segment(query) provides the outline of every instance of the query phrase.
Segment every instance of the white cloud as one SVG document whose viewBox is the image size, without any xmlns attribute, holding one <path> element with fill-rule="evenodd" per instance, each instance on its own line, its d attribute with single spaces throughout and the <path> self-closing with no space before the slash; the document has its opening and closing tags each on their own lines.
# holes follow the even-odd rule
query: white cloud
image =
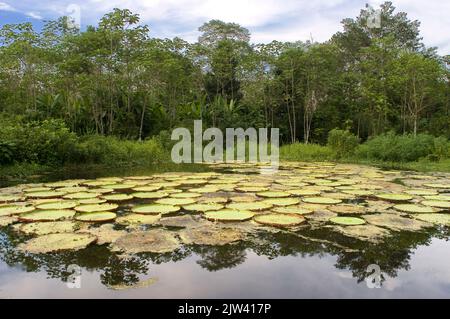
<svg viewBox="0 0 450 319">
<path fill-rule="evenodd" d="M 26 15 L 30 17 L 35 19 L 42 20 L 43 18 L 39 13 L 33 12 L 26 12 Z"/>
<path fill-rule="evenodd" d="M 0 2 L 0 11 L 8 11 L 12 12 L 16 11 L 16 9 L 10 5 L 6 3 L 2 2 Z"/>
<path fill-rule="evenodd" d="M 81 11 L 81 25 L 96 24 L 101 16 L 116 7 L 123 8 L 129 8 L 132 12 L 139 13 L 143 22 L 150 25 L 153 36 L 164 37 L 180 36 L 190 41 L 195 41 L 198 35 L 197 28 L 203 23 L 211 19 L 220 19 L 227 22 L 236 22 L 250 29 L 252 33 L 252 40 L 256 42 L 269 42 L 274 39 L 285 41 L 306 40 L 312 36 L 316 41 L 324 41 L 341 28 L 341 20 L 348 17 L 356 17 L 367 1 L 375 7 L 384 1 L 378 0 L 231 0 L 226 1 L 206 0 L 60 0 L 46 0 L 39 2 L 32 0 L 23 0 L 14 4 L 17 10 L 25 13 L 31 6 L 35 11 L 36 15 L 50 18 L 60 15 L 67 14 L 66 10 L 69 4 L 79 4 Z M 409 18 L 422 21 L 421 33 L 427 46 L 439 46 L 441 54 L 448 54 L 450 50 L 450 34 L 445 31 L 450 30 L 450 19 L 446 16 L 450 9 L 450 2 L 439 0 L 393 0 L 394 5 L 399 10 L 407 12 Z M 12 7 L 5 2 L 0 2 L 0 10 Z"/>
</svg>

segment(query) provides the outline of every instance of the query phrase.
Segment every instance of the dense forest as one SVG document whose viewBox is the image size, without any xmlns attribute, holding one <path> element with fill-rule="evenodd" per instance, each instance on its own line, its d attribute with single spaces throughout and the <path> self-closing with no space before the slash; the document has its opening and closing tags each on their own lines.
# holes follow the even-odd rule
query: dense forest
<svg viewBox="0 0 450 319">
<path fill-rule="evenodd" d="M 436 49 L 425 47 L 419 32 L 420 22 L 409 20 L 406 13 L 396 11 L 391 2 L 380 5 L 381 27 L 371 27 L 368 21 L 376 9 L 369 7 L 362 9 L 358 17 L 343 19 L 342 29 L 325 42 L 306 41 L 253 44 L 249 30 L 237 24 L 212 20 L 199 27 L 200 35 L 196 43 L 190 43 L 179 38 L 161 39 L 152 37 L 151 26 L 141 24 L 139 16 L 126 9 L 115 9 L 101 18 L 97 26 L 89 26 L 83 30 L 76 29 L 67 16 L 48 22 L 37 32 L 30 23 L 3 25 L 0 30 L 0 118 L 3 122 L 19 121 L 22 125 L 56 119 L 78 136 L 97 135 L 111 136 L 132 140 L 143 140 L 166 134 L 174 127 L 191 127 L 194 119 L 202 119 L 205 127 L 280 127 L 282 143 L 326 143 L 330 131 L 336 128 L 351 132 L 363 141 L 386 132 L 415 135 L 423 133 L 450 138 L 449 73 L 450 56 L 439 56 Z"/>
</svg>

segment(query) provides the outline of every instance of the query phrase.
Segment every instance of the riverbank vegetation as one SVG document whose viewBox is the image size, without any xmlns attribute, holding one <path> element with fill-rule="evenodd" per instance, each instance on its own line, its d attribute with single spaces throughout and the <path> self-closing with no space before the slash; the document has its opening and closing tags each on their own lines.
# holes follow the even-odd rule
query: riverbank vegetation
<svg viewBox="0 0 450 319">
<path fill-rule="evenodd" d="M 41 30 L 35 30 L 31 23 L 5 24 L 0 29 L 0 175 L 23 170 L 39 171 L 39 167 L 59 167 L 75 164 L 114 166 L 150 166 L 170 159 L 170 131 L 176 127 L 192 127 L 194 119 L 202 119 L 204 127 L 280 127 L 282 160 L 321 161 L 336 161 L 375 164 L 388 167 L 449 171 L 450 104 L 449 57 L 437 54 L 437 49 L 424 46 L 419 30 L 420 22 L 409 20 L 405 13 L 397 12 L 389 1 L 380 6 L 381 28 L 371 28 L 367 22 L 375 8 L 364 8 L 358 17 L 342 20 L 343 31 L 336 32 L 329 41 L 252 43 L 249 31 L 240 25 L 213 20 L 202 25 L 197 43 L 189 43 L 180 38 L 162 39 L 151 37 L 151 27 L 140 23 L 139 16 L 125 9 L 117 9 L 104 15 L 97 25 L 80 30 L 73 27 L 67 17 L 47 22 Z"/>
</svg>

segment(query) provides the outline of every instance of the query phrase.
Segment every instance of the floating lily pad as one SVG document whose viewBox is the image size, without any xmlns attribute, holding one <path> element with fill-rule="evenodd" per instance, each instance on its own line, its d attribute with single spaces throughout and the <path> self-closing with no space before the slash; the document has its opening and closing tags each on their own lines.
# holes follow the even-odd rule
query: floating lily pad
<svg viewBox="0 0 450 319">
<path fill-rule="evenodd" d="M 65 187 L 61 188 L 58 188 L 57 191 L 63 192 L 68 194 L 70 193 L 74 193 L 85 192 L 89 190 L 87 187 Z"/>
<path fill-rule="evenodd" d="M 450 195 L 432 195 L 428 196 L 424 196 L 425 199 L 433 201 L 450 201 Z"/>
<path fill-rule="evenodd" d="M 179 193 L 175 193 L 170 195 L 171 198 L 195 198 L 203 196 L 199 193 L 187 192 L 181 192 Z"/>
<path fill-rule="evenodd" d="M 222 209 L 224 210 L 215 211 L 211 211 L 207 212 L 203 215 L 206 219 L 214 221 L 232 222 L 233 221 L 243 221 L 251 219 L 254 215 L 255 214 L 249 211 L 233 209 Z"/>
<path fill-rule="evenodd" d="M 16 202 L 22 200 L 22 197 L 18 195 L 0 195 L 0 203 Z"/>
<path fill-rule="evenodd" d="M 128 194 L 113 194 L 109 195 L 103 195 L 102 198 L 108 201 L 118 201 L 116 202 L 127 201 L 133 199 L 133 196 Z"/>
<path fill-rule="evenodd" d="M 149 225 L 154 224 L 160 220 L 161 216 L 162 215 L 142 214 L 133 214 L 135 213 L 117 217 L 116 219 L 116 223 L 124 225 L 136 225 L 147 224 Z"/>
<path fill-rule="evenodd" d="M 181 240 L 186 244 L 208 245 L 212 245 L 217 246 L 224 245 L 238 241 L 243 239 L 244 235 L 240 230 L 229 228 L 216 227 L 212 228 L 208 227 L 199 227 L 192 229 L 184 230 L 179 233 Z"/>
<path fill-rule="evenodd" d="M 165 214 L 177 212 L 180 210 L 180 207 L 178 206 L 163 204 L 150 204 L 146 205 L 142 205 L 131 208 L 134 213 L 143 214 L 152 214 L 156 215 L 161 214 Z"/>
<path fill-rule="evenodd" d="M 314 204 L 321 204 L 325 205 L 338 204 L 342 202 L 342 200 L 338 199 L 329 198 L 323 197 L 305 197 L 301 199 L 304 202 Z"/>
<path fill-rule="evenodd" d="M 397 202 L 408 201 L 414 198 L 410 195 L 406 194 L 399 194 L 385 193 L 383 194 L 376 194 L 375 197 L 377 197 L 379 199 L 385 200 L 393 202 Z"/>
<path fill-rule="evenodd" d="M 117 216 L 115 213 L 111 212 L 102 211 L 100 212 L 95 212 L 78 214 L 75 216 L 75 220 L 86 222 L 104 222 L 114 220 Z"/>
<path fill-rule="evenodd" d="M 183 206 L 195 203 L 196 201 L 195 199 L 189 198 L 164 198 L 156 201 L 157 204 L 169 205 L 178 206 Z"/>
<path fill-rule="evenodd" d="M 100 193 L 82 192 L 78 192 L 80 193 L 73 193 L 63 196 L 63 198 L 68 199 L 88 199 L 95 198 L 101 195 Z"/>
<path fill-rule="evenodd" d="M 264 214 L 258 215 L 253 218 L 254 221 L 261 224 L 266 225 L 278 227 L 290 227 L 299 225 L 305 221 L 304 217 L 300 215 L 285 214 L 275 213 L 270 213 L 268 214 Z"/>
<path fill-rule="evenodd" d="M 251 193 L 260 192 L 268 190 L 268 187 L 265 187 L 249 186 L 237 187 L 236 190 L 242 192 L 247 192 Z"/>
<path fill-rule="evenodd" d="M 3 206 L 0 206 L 0 216 L 7 216 L 25 213 L 31 212 L 35 210 L 35 207 L 31 206 L 13 205 L 7 205 Z"/>
<path fill-rule="evenodd" d="M 152 186 L 154 185 L 148 186 L 148 185 L 146 186 L 142 186 L 133 188 L 133 191 L 138 192 L 152 192 L 160 190 L 163 187 L 159 185 L 157 186 Z"/>
<path fill-rule="evenodd" d="M 413 213 L 434 213 L 437 211 L 431 207 L 424 206 L 415 204 L 399 204 L 392 207 L 397 210 L 402 212 Z"/>
<path fill-rule="evenodd" d="M 288 197 L 292 195 L 286 192 L 278 191 L 265 191 L 263 192 L 257 192 L 256 195 L 260 197 L 273 198 L 279 198 Z"/>
<path fill-rule="evenodd" d="M 83 205 L 75 207 L 75 210 L 78 212 L 85 213 L 89 213 L 107 211 L 112 211 L 117 209 L 118 205 L 116 204 L 108 203 L 105 203 L 101 204 L 95 204 Z"/>
<path fill-rule="evenodd" d="M 165 253 L 175 251 L 179 246 L 179 242 L 171 232 L 158 229 L 154 229 L 147 231 L 133 232 L 125 235 L 116 240 L 112 245 L 112 251 L 120 251 L 133 254 L 146 252 L 159 253 Z"/>
<path fill-rule="evenodd" d="M 338 226 L 334 228 L 338 232 L 348 237 L 356 238 L 360 240 L 376 243 L 378 243 L 387 237 L 391 236 L 390 232 L 383 228 L 372 225 L 367 224 L 365 225 L 358 225 L 346 227 Z"/>
<path fill-rule="evenodd" d="M 450 184 L 438 183 L 426 183 L 428 184 L 424 184 L 424 186 L 432 188 L 441 189 L 450 189 Z"/>
<path fill-rule="evenodd" d="M 414 218 L 427 222 L 434 224 L 449 226 L 450 226 L 450 214 L 419 214 L 414 216 Z"/>
<path fill-rule="evenodd" d="M 348 225 L 346 226 L 355 225 L 360 225 L 365 224 L 365 220 L 364 220 L 360 218 L 352 217 L 347 217 L 337 216 L 339 217 L 334 217 L 330 218 L 330 222 L 341 225 Z"/>
<path fill-rule="evenodd" d="M 203 197 L 198 200 L 198 203 L 212 203 L 223 204 L 228 202 L 230 200 L 226 197 Z"/>
<path fill-rule="evenodd" d="M 14 216 L 0 216 L 0 227 L 4 227 L 12 224 L 18 221 L 18 217 Z"/>
<path fill-rule="evenodd" d="M 57 221 L 53 222 L 37 222 L 22 224 L 19 230 L 25 234 L 42 236 L 43 235 L 61 233 L 73 233 L 77 228 L 77 224 L 72 221 Z"/>
<path fill-rule="evenodd" d="M 291 190 L 287 190 L 286 192 L 292 195 L 299 196 L 314 196 L 319 195 L 322 193 L 318 190 L 308 189 L 295 189 Z"/>
<path fill-rule="evenodd" d="M 188 210 L 186 211 L 202 212 L 219 210 L 224 208 L 224 206 L 220 204 L 210 203 L 209 204 L 205 203 L 201 204 L 202 203 L 195 203 L 197 204 L 192 204 L 183 206 L 183 209 Z"/>
<path fill-rule="evenodd" d="M 342 214 L 362 214 L 366 212 L 366 208 L 362 206 L 356 205 L 333 205 L 328 207 L 329 210 L 335 213 Z"/>
<path fill-rule="evenodd" d="M 202 224 L 202 223 L 196 220 L 194 220 L 192 216 L 188 215 L 181 215 L 183 216 L 178 216 L 168 217 L 162 218 L 159 222 L 159 224 L 169 227 L 184 227 L 182 228 L 188 227 L 190 228 L 197 227 Z"/>
<path fill-rule="evenodd" d="M 49 187 L 33 187 L 31 188 L 25 188 L 23 191 L 27 193 L 39 192 L 43 192 L 50 191 L 53 189 Z"/>
<path fill-rule="evenodd" d="M 408 190 L 404 192 L 411 195 L 420 196 L 435 195 L 439 194 L 437 192 L 433 190 L 421 189 L 411 189 L 413 190 Z"/>
<path fill-rule="evenodd" d="M 97 241 L 96 244 L 100 245 L 113 243 L 118 239 L 126 235 L 127 233 L 126 231 L 122 230 L 115 230 L 113 224 L 104 224 L 99 227 L 91 227 L 87 229 L 83 230 L 83 232 L 91 234 L 97 237 Z"/>
<path fill-rule="evenodd" d="M 256 211 L 264 210 L 269 209 L 273 207 L 273 205 L 269 203 L 261 201 L 257 202 L 247 202 L 231 203 L 227 205 L 227 208 L 235 210 Z"/>
<path fill-rule="evenodd" d="M 109 185 L 102 185 L 101 188 L 116 190 L 123 190 L 130 189 L 136 186 L 136 184 L 113 184 Z"/>
<path fill-rule="evenodd" d="M 266 198 L 268 199 L 264 199 L 262 202 L 268 203 L 274 206 L 288 206 L 295 205 L 300 203 L 300 199 L 296 198 Z"/>
<path fill-rule="evenodd" d="M 425 200 L 420 203 L 423 204 L 423 205 L 433 207 L 445 209 L 450 209 L 450 201 L 441 201 L 429 200 Z"/>
<path fill-rule="evenodd" d="M 384 227 L 394 230 L 399 231 L 418 231 L 422 229 L 430 226 L 430 224 L 417 220 L 399 216 L 394 214 L 382 213 L 383 214 L 365 215 L 362 217 L 369 223 L 377 226 Z"/>
<path fill-rule="evenodd" d="M 30 198 L 52 198 L 61 197 L 67 194 L 65 192 L 55 191 L 43 191 L 41 192 L 31 192 L 26 194 L 27 197 Z"/>
<path fill-rule="evenodd" d="M 374 192 L 367 190 L 357 189 L 353 189 L 351 190 L 347 190 L 341 191 L 345 194 L 347 194 L 357 196 L 362 196 L 362 197 L 366 196 L 370 196 L 374 194 Z"/>
<path fill-rule="evenodd" d="M 97 240 L 96 236 L 90 234 L 80 233 L 61 233 L 59 234 L 50 234 L 37 237 L 30 240 L 18 246 L 19 249 L 26 252 L 38 254 L 39 253 L 46 253 L 58 251 L 73 250 L 78 250 L 82 249 L 86 247 Z"/>
<path fill-rule="evenodd" d="M 78 204 L 78 202 L 74 201 L 56 201 L 54 202 L 44 203 L 36 206 L 36 208 L 43 210 L 57 210 L 70 209 L 76 207 Z"/>
<path fill-rule="evenodd" d="M 27 222 L 50 221 L 55 221 L 65 219 L 69 219 L 73 217 L 76 213 L 74 210 L 62 209 L 64 210 L 38 210 L 27 213 L 21 214 L 19 216 L 19 220 Z"/>
<path fill-rule="evenodd" d="M 106 199 L 94 198 L 89 198 L 87 199 L 82 199 L 78 200 L 78 202 L 80 205 L 87 204 L 97 204 L 106 203 L 107 201 Z"/>
<path fill-rule="evenodd" d="M 130 194 L 134 197 L 140 199 L 160 199 L 168 196 L 170 195 L 166 192 L 137 192 Z"/>
<path fill-rule="evenodd" d="M 273 212 L 285 214 L 298 214 L 302 215 L 309 214 L 313 213 L 313 210 L 301 207 L 295 206 L 291 206 L 287 207 L 276 207 L 272 209 Z"/>
</svg>

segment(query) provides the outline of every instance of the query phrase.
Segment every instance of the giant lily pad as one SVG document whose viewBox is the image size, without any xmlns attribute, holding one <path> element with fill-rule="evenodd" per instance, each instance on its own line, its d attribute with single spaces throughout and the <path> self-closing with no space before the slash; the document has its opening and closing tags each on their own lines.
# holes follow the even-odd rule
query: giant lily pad
<svg viewBox="0 0 450 319">
<path fill-rule="evenodd" d="M 19 230 L 25 234 L 34 235 L 38 235 L 38 236 L 50 234 L 61 233 L 70 233 L 74 232 L 77 228 L 77 224 L 72 221 L 56 221 L 54 222 L 37 222 L 22 224 Z"/>
<path fill-rule="evenodd" d="M 116 223 L 124 225 L 138 225 L 145 224 L 149 225 L 154 224 L 160 220 L 161 216 L 162 215 L 142 214 L 130 214 L 122 216 L 116 218 Z"/>
<path fill-rule="evenodd" d="M 424 206 L 420 205 L 412 204 L 398 204 L 393 206 L 393 208 L 397 210 L 402 212 L 413 213 L 434 213 L 437 211 L 431 207 Z"/>
<path fill-rule="evenodd" d="M 354 217 L 347 217 L 337 216 L 339 217 L 334 217 L 330 218 L 330 222 L 341 225 L 345 225 L 349 226 L 354 225 L 361 225 L 365 224 L 365 221 L 363 219 Z"/>
<path fill-rule="evenodd" d="M 18 221 L 18 218 L 15 216 L 0 216 L 0 227 L 4 227 L 12 224 Z"/>
<path fill-rule="evenodd" d="M 42 253 L 46 253 L 58 251 L 73 250 L 78 250 L 82 249 L 86 247 L 97 240 L 96 236 L 90 234 L 82 233 L 61 233 L 57 234 L 50 234 L 37 237 L 30 240 L 18 246 L 20 250 L 35 254 Z"/>
<path fill-rule="evenodd" d="M 265 191 L 263 192 L 257 192 L 256 195 L 261 197 L 272 198 L 279 198 L 288 197 L 292 195 L 286 192 L 278 191 Z"/>
<path fill-rule="evenodd" d="M 26 194 L 27 197 L 30 198 L 55 198 L 60 197 L 66 195 L 66 193 L 65 192 L 55 191 L 42 191 L 40 192 L 31 192 Z"/>
<path fill-rule="evenodd" d="M 209 220 L 216 221 L 230 222 L 235 221 L 243 221 L 251 219 L 254 215 L 255 214 L 249 211 L 233 209 L 222 209 L 224 210 L 206 212 L 204 215 L 205 218 Z"/>
<path fill-rule="evenodd" d="M 38 209 L 45 210 L 51 210 L 56 209 L 54 210 L 70 209 L 76 207 L 78 204 L 78 202 L 74 201 L 57 201 L 53 202 L 50 202 L 41 204 L 36 206 Z"/>
<path fill-rule="evenodd" d="M 28 222 L 49 221 L 55 221 L 65 219 L 69 219 L 73 217 L 76 213 L 74 210 L 69 210 L 66 209 L 62 210 L 39 210 L 28 213 L 26 213 L 19 215 L 19 219 L 22 221 Z"/>
<path fill-rule="evenodd" d="M 403 217 L 393 214 L 385 213 L 381 213 L 383 214 L 365 215 L 362 217 L 369 223 L 376 226 L 385 227 L 393 230 L 400 231 L 418 231 L 424 228 L 432 226 L 428 223 L 427 223 L 413 219 Z"/>
<path fill-rule="evenodd" d="M 117 239 L 112 245 L 112 251 L 120 251 L 132 254 L 148 252 L 157 253 L 165 253 L 175 251 L 179 246 L 179 242 L 171 232 L 158 229 L 154 229 L 147 231 L 142 231 L 129 233 Z"/>
<path fill-rule="evenodd" d="M 393 202 L 399 202 L 408 201 L 414 198 L 411 195 L 405 194 L 384 193 L 382 194 L 376 194 L 375 197 L 377 197 L 379 199 L 385 200 Z"/>
<path fill-rule="evenodd" d="M 307 203 L 316 204 L 330 205 L 331 204 L 338 204 L 342 202 L 342 200 L 338 199 L 323 197 L 304 197 L 306 198 L 302 198 L 302 201 Z"/>
<path fill-rule="evenodd" d="M 356 238 L 360 240 L 376 243 L 378 243 L 387 237 L 391 236 L 390 232 L 383 228 L 372 225 L 367 224 L 365 225 L 358 225 L 347 227 L 338 226 L 334 228 L 337 231 L 348 237 Z"/>
<path fill-rule="evenodd" d="M 362 214 L 366 212 L 366 208 L 362 206 L 358 205 L 332 205 L 328 207 L 329 210 L 335 213 L 342 214 Z"/>
<path fill-rule="evenodd" d="M 223 209 L 224 206 L 220 204 L 210 203 L 209 204 L 205 203 L 201 204 L 202 203 L 198 203 L 196 204 L 192 204 L 183 206 L 183 209 L 188 210 L 186 211 L 201 212 L 213 211 Z"/>
<path fill-rule="evenodd" d="M 178 206 L 163 204 L 150 204 L 146 205 L 140 205 L 132 208 L 133 213 L 144 214 L 151 214 L 155 215 L 172 213 L 180 211 L 180 207 Z"/>
<path fill-rule="evenodd" d="M 450 201 L 441 201 L 429 200 L 425 200 L 420 203 L 426 206 L 434 207 L 448 210 L 449 208 L 450 210 Z"/>
<path fill-rule="evenodd" d="M 102 198 L 108 201 L 119 202 L 123 201 L 127 201 L 133 199 L 133 196 L 128 194 L 113 194 L 109 195 L 103 195 Z"/>
<path fill-rule="evenodd" d="M 285 214 L 298 214 L 302 215 L 309 214 L 313 213 L 313 210 L 297 206 L 290 206 L 288 207 L 276 207 L 272 209 L 273 212 Z"/>
<path fill-rule="evenodd" d="M 112 212 L 100 211 L 101 212 L 96 212 L 84 213 L 76 215 L 75 218 L 76 220 L 86 222 L 103 222 L 110 221 L 115 219 L 117 215 L 116 214 Z"/>
<path fill-rule="evenodd" d="M 196 202 L 196 200 L 191 198 L 164 198 L 156 201 L 157 204 L 169 205 L 178 206 L 182 206 L 192 204 Z"/>
<path fill-rule="evenodd" d="M 31 212 L 35 210 L 35 207 L 31 206 L 13 205 L 7 205 L 3 206 L 0 206 L 0 216 L 7 216 L 25 213 Z"/>
<path fill-rule="evenodd" d="M 180 237 L 185 244 L 209 245 L 213 245 L 218 246 L 227 244 L 241 240 L 244 236 L 242 232 L 239 230 L 231 228 L 213 227 L 214 228 L 206 227 L 196 227 L 198 228 L 184 230 L 179 233 Z"/>
<path fill-rule="evenodd" d="M 305 221 L 304 217 L 300 215 L 285 214 L 275 213 L 270 213 L 268 214 L 264 214 L 258 215 L 254 217 L 254 221 L 261 224 L 266 225 L 278 227 L 290 227 L 299 225 Z"/>
<path fill-rule="evenodd" d="M 170 195 L 171 198 L 193 198 L 199 197 L 203 196 L 199 193 L 187 192 L 181 192 L 179 193 L 175 193 Z"/>
<path fill-rule="evenodd" d="M 414 216 L 414 218 L 427 222 L 434 224 L 450 226 L 450 214 L 419 214 Z"/>
<path fill-rule="evenodd" d="M 141 199 L 158 199 L 163 198 L 168 196 L 170 195 L 166 192 L 162 192 L 157 191 L 153 192 L 140 192 L 132 193 L 131 195 L 136 198 Z"/>
<path fill-rule="evenodd" d="M 262 202 L 268 203 L 274 206 L 288 206 L 295 205 L 300 203 L 300 199 L 296 198 L 266 198 L 268 199 L 264 199 Z"/>
<path fill-rule="evenodd" d="M 235 210 L 236 210 L 257 211 L 269 209 L 273 206 L 272 204 L 265 202 L 260 201 L 258 202 L 247 202 L 231 203 L 227 205 L 227 208 Z"/>
<path fill-rule="evenodd" d="M 113 243 L 118 239 L 126 235 L 127 233 L 126 231 L 122 230 L 115 230 L 113 224 L 104 224 L 99 227 L 91 227 L 87 229 L 83 230 L 83 232 L 91 234 L 97 237 L 97 241 L 96 244 L 100 245 Z"/>
<path fill-rule="evenodd" d="M 63 196 L 63 198 L 68 199 L 74 199 L 72 200 L 79 199 L 90 199 L 95 198 L 101 195 L 100 193 L 82 192 L 78 192 L 80 193 L 73 193 Z"/>
</svg>

